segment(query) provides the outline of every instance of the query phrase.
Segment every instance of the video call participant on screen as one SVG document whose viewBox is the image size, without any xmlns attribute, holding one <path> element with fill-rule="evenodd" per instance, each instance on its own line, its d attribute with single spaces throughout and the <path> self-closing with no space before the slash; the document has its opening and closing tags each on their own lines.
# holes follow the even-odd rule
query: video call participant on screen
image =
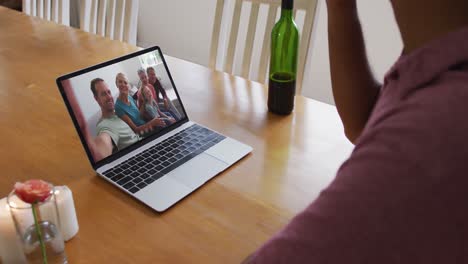
<svg viewBox="0 0 468 264">
<path fill-rule="evenodd" d="M 146 86 L 144 86 L 140 89 L 142 89 L 143 105 L 141 108 L 142 112 L 141 114 L 148 117 L 152 119 L 157 118 L 164 120 L 165 124 L 168 125 L 172 124 L 176 122 L 176 120 L 170 116 L 166 115 L 165 113 L 161 112 L 157 103 L 153 98 L 150 89 Z"/>
<path fill-rule="evenodd" d="M 156 93 L 154 88 L 149 82 L 149 81 L 148 77 L 146 73 L 143 69 L 139 69 L 138 72 L 137 72 L 141 82 L 141 84 L 137 94 L 138 98 L 138 107 L 140 111 L 140 113 L 145 113 L 143 98 L 142 91 L 146 88 L 150 90 L 151 92 L 152 99 L 156 100 Z M 174 118 L 173 114 L 169 112 L 166 112 L 162 111 L 165 115 L 169 117 Z M 151 120 L 151 116 L 148 116 L 144 115 L 142 116 L 144 120 Z"/>
<path fill-rule="evenodd" d="M 140 112 L 133 98 L 129 94 L 129 90 L 130 88 L 128 80 L 123 73 L 118 73 L 116 76 L 116 85 L 119 90 L 119 95 L 115 103 L 115 112 L 117 116 L 130 126 L 130 127 L 135 133 L 140 134 L 147 132 L 154 127 L 146 125 L 146 121 L 141 118 Z M 152 124 L 160 128 L 164 127 L 166 123 L 163 119 L 158 116 L 148 119 L 151 120 L 158 117 L 158 120 L 154 120 Z"/>
<path fill-rule="evenodd" d="M 97 103 L 98 103 L 101 109 L 101 117 L 97 124 L 97 137 L 92 141 L 96 160 L 99 160 L 110 155 L 114 152 L 122 149 L 138 141 L 141 138 L 127 124 L 115 114 L 115 107 L 113 98 L 110 90 L 104 80 L 100 78 L 96 78 L 91 81 L 91 90 Z M 155 120 L 137 128 L 142 131 L 148 131 L 161 120 Z"/>
<path fill-rule="evenodd" d="M 154 87 L 149 82 L 148 77 L 144 69 L 139 69 L 137 72 L 138 75 L 141 83 L 137 93 L 137 101 L 138 107 L 140 110 L 141 112 L 141 108 L 143 104 L 143 98 L 141 94 L 143 86 L 144 87 L 146 87 L 151 90 L 152 96 L 155 100 L 156 98 L 156 93 Z"/>
<path fill-rule="evenodd" d="M 149 83 L 154 87 L 155 91 L 155 98 L 156 102 L 163 102 L 160 106 L 162 109 L 162 111 L 170 112 L 174 117 L 175 119 L 180 120 L 182 116 L 167 95 L 166 91 L 165 90 L 162 86 L 156 75 L 155 69 L 152 67 L 148 67 L 146 70 L 147 72 Z M 161 94 L 162 98 L 159 97 L 159 94 Z"/>
</svg>

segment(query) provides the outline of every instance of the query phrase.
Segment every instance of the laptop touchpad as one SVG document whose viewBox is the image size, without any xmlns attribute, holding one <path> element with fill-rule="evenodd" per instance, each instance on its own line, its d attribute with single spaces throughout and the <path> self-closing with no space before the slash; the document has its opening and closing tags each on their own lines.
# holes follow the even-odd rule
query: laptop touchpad
<svg viewBox="0 0 468 264">
<path fill-rule="evenodd" d="M 164 177 L 169 177 L 176 180 L 182 184 L 191 188 L 196 188 L 202 185 L 210 179 L 218 174 L 228 167 L 228 164 L 213 157 L 204 153 L 201 154 L 195 157 L 169 173 Z"/>
</svg>

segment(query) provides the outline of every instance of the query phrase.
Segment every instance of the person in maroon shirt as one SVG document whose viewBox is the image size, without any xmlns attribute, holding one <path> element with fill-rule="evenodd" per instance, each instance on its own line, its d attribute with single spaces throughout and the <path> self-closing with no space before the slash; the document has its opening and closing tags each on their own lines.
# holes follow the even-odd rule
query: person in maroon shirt
<svg viewBox="0 0 468 264">
<path fill-rule="evenodd" d="M 334 181 L 322 192 L 319 197 L 285 227 L 248 258 L 244 263 L 425 263 L 468 263 L 468 33 L 468 0 L 391 0 L 404 45 L 402 55 L 386 75 L 382 85 L 376 82 L 368 65 L 361 28 L 358 18 L 355 0 L 327 0 L 329 43 L 333 93 L 338 111 L 344 125 L 346 136 L 356 145 L 349 159 L 341 166 Z"/>
</svg>

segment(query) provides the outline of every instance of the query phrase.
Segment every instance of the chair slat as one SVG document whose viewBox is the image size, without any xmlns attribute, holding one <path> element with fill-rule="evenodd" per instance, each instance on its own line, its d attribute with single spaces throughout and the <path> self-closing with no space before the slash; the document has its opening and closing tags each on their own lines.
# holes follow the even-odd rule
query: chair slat
<svg viewBox="0 0 468 264">
<path fill-rule="evenodd" d="M 224 0 L 217 0 L 217 3 L 215 12 L 215 16 L 213 25 L 212 38 L 210 51 L 209 66 L 211 68 L 215 69 L 216 67 L 216 61 L 218 50 L 220 35 L 221 26 L 222 20 L 222 16 L 224 8 L 225 2 Z"/>
<path fill-rule="evenodd" d="M 306 13 L 305 19 L 300 42 L 298 58 L 298 70 L 296 80 L 296 94 L 302 94 L 302 85 L 305 67 L 306 61 L 308 56 L 308 52 L 309 48 L 310 38 L 313 26 L 313 22 L 315 17 L 316 5 L 317 5 L 316 0 L 310 0 L 309 5 L 310 5 L 309 9 L 310 11 Z"/>
<path fill-rule="evenodd" d="M 237 40 L 239 25 L 241 10 L 242 5 L 242 1 L 240 0 L 235 0 L 235 6 L 232 20 L 231 29 L 228 45 L 228 48 L 226 57 L 225 66 L 224 70 L 229 73 L 233 73 L 233 64 L 236 44 Z"/>
<path fill-rule="evenodd" d="M 97 25 L 98 7 L 98 0 L 92 0 L 91 2 L 90 19 L 90 23 L 89 32 L 96 34 L 97 30 Z"/>
<path fill-rule="evenodd" d="M 52 0 L 51 18 L 51 20 L 57 23 L 58 23 L 59 19 L 59 0 Z"/>
<path fill-rule="evenodd" d="M 258 81 L 262 83 L 266 80 L 266 78 L 268 67 L 268 62 L 270 54 L 271 32 L 274 25 L 278 7 L 280 5 L 277 5 L 273 4 L 269 6 L 268 15 L 266 25 L 265 33 L 264 35 L 262 51 L 260 59 L 260 65 L 257 82 Z"/>
<path fill-rule="evenodd" d="M 69 24 L 70 11 L 69 2 L 71 0 L 22 0 L 22 11 L 27 14 L 31 16 L 35 16 L 47 20 L 52 21 L 63 24 L 68 26 Z"/>
<path fill-rule="evenodd" d="M 46 20 L 50 20 L 51 18 L 51 0 L 44 0 L 44 17 Z"/>
<path fill-rule="evenodd" d="M 255 36 L 257 25 L 258 16 L 259 8 L 259 3 L 252 3 L 248 28 L 246 40 L 244 49 L 244 53 L 242 63 L 242 67 L 241 76 L 248 79 L 249 78 L 251 62 L 252 59 L 253 47 Z"/>
<path fill-rule="evenodd" d="M 31 13 L 31 0 L 22 0 L 22 12 L 24 12 L 26 14 L 30 15 Z"/>
<path fill-rule="evenodd" d="M 137 26 L 136 26 L 138 21 L 137 16 L 139 4 L 139 1 L 133 0 L 126 0 L 125 5 L 125 15 L 123 33 L 123 41 L 133 44 L 136 44 Z"/>
<path fill-rule="evenodd" d="M 105 24 L 106 14 L 107 4 L 107 0 L 100 0 L 99 3 L 97 13 L 97 31 L 96 31 L 98 35 L 105 36 L 105 30 L 106 22 Z"/>
<path fill-rule="evenodd" d="M 112 38 L 114 39 L 122 41 L 123 39 L 123 22 L 125 14 L 125 8 L 124 10 L 125 4 L 124 0 L 116 0 L 115 19 L 114 37 Z"/>
<path fill-rule="evenodd" d="M 44 18 L 44 4 L 42 0 L 37 0 L 36 5 L 36 16 L 40 18 Z"/>
<path fill-rule="evenodd" d="M 62 0 L 58 0 L 57 3 L 58 3 L 57 6 L 58 6 L 57 9 L 58 10 L 57 15 L 57 23 L 61 23 L 62 19 L 63 2 Z"/>
<path fill-rule="evenodd" d="M 70 4 L 69 0 L 60 0 L 59 3 L 59 21 L 58 23 L 68 26 L 70 25 Z"/>
<path fill-rule="evenodd" d="M 31 0 L 30 3 L 31 16 L 37 16 L 37 4 L 36 0 Z"/>
<path fill-rule="evenodd" d="M 116 4 L 116 0 L 109 0 L 108 8 L 106 14 L 106 31 L 105 35 L 109 38 L 114 39 L 115 20 Z"/>
<path fill-rule="evenodd" d="M 89 8 L 91 0 L 81 0 L 80 3 L 80 28 L 85 31 L 89 32 L 90 11 L 90 8 Z"/>
</svg>

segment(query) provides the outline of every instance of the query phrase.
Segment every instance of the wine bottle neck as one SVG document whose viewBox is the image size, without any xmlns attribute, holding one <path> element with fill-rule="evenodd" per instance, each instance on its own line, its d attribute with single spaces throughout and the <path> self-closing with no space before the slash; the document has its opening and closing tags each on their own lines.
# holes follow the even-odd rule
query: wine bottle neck
<svg viewBox="0 0 468 264">
<path fill-rule="evenodd" d="M 284 19 L 292 19 L 293 9 L 293 0 L 282 0 L 281 14 L 281 18 Z"/>
<path fill-rule="evenodd" d="M 282 0 L 282 9 L 288 9 L 292 10 L 293 8 L 293 0 Z"/>
<path fill-rule="evenodd" d="M 293 10 L 291 9 L 281 9 L 281 19 L 292 19 L 293 17 Z"/>
</svg>

